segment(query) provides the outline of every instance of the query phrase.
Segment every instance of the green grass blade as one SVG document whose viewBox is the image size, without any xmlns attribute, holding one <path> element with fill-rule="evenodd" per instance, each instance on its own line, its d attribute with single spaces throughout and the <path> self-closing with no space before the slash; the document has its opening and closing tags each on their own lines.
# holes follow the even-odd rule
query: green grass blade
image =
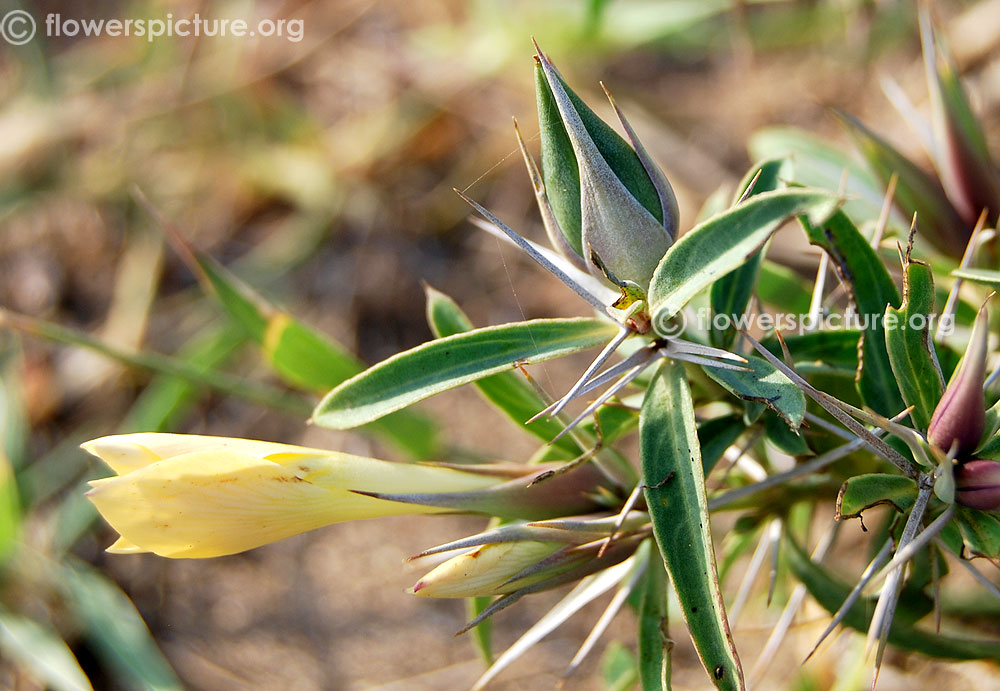
<svg viewBox="0 0 1000 691">
<path fill-rule="evenodd" d="M 161 376 L 152 380 L 142 391 L 118 427 L 125 432 L 159 432 L 174 429 L 198 397 L 202 389 L 181 377 Z M 245 344 L 247 338 L 238 330 L 219 326 L 206 329 L 181 346 L 175 355 L 179 359 L 206 371 L 217 370 Z"/>
<path fill-rule="evenodd" d="M 521 376 L 512 372 L 503 372 L 476 381 L 475 385 L 485 399 L 525 430 L 547 442 L 556 437 L 565 428 L 558 420 L 542 418 L 526 425 L 526 421 L 545 408 L 547 403 L 541 399 L 532 386 Z M 469 319 L 449 296 L 428 286 L 427 291 L 427 316 L 430 327 L 436 336 L 440 338 L 471 331 L 475 328 Z M 574 455 L 583 452 L 571 438 L 562 437 L 554 445 Z"/>
<path fill-rule="evenodd" d="M 888 305 L 895 307 L 901 303 L 899 293 L 888 271 L 875 251 L 843 212 L 838 212 L 824 223 L 818 224 L 802 218 L 802 224 L 811 243 L 822 248 L 829 256 L 850 292 L 859 317 L 864 320 L 863 325 L 860 372 L 857 382 L 857 390 L 865 404 L 886 417 L 894 416 L 904 407 L 886 349 L 883 317 Z"/>
<path fill-rule="evenodd" d="M 541 319 L 483 328 L 435 340 L 389 358 L 338 386 L 325 397 L 313 413 L 313 421 L 323 427 L 346 429 L 370 422 L 438 393 L 508 370 L 519 364 L 535 363 L 595 346 L 607 341 L 614 335 L 615 327 L 608 322 L 595 319 L 572 318 L 568 319 Z"/>
<path fill-rule="evenodd" d="M 910 414 L 910 418 L 916 428 L 925 431 L 944 390 L 944 380 L 935 354 L 929 317 L 934 316 L 934 286 L 931 268 L 923 262 L 908 260 L 905 265 L 903 302 L 900 309 L 887 306 L 885 321 L 886 326 L 885 339 L 890 364 L 905 404 L 914 407 Z"/>
<path fill-rule="evenodd" d="M 93 688 L 69 646 L 54 631 L 31 620 L 0 609 L 0 650 L 5 660 L 29 672 L 29 677 L 42 683 L 41 688 L 50 688 L 56 691 L 89 691 Z"/>
<path fill-rule="evenodd" d="M 55 342 L 87 349 L 131 367 L 184 380 L 198 386 L 208 387 L 277 410 L 281 410 L 298 416 L 308 414 L 308 402 L 302 398 L 260 383 L 250 381 L 245 378 L 198 366 L 177 358 L 147 351 L 137 352 L 128 351 L 102 342 L 82 332 L 41 320 L 0 310 L 0 326 L 7 325 L 34 336 Z"/>
<path fill-rule="evenodd" d="M 493 664 L 494 658 L 492 642 L 493 622 L 492 618 L 486 618 L 470 630 L 476 648 L 484 664 L 488 667 Z M 484 611 L 492 602 L 494 598 L 487 596 L 479 596 L 466 598 L 467 619 L 472 620 Z"/>
<path fill-rule="evenodd" d="M 60 567 L 59 581 L 66 591 L 66 601 L 93 643 L 98 654 L 112 667 L 117 670 L 125 686 L 148 689 L 183 689 L 182 685 L 158 648 L 140 615 L 126 595 L 117 586 L 91 567 L 77 560 L 69 560 Z"/>
<path fill-rule="evenodd" d="M 364 369 L 364 364 L 337 342 L 274 306 L 250 286 L 233 275 L 207 255 L 192 253 L 207 292 L 215 296 L 223 309 L 258 345 L 276 373 L 289 385 L 311 393 L 323 394 Z M 369 431 L 416 459 L 433 458 L 437 452 L 436 428 L 430 420 L 405 410 L 389 419 L 374 423 Z"/>
<path fill-rule="evenodd" d="M 797 188 L 764 193 L 748 200 L 741 205 L 709 219 L 683 235 L 666 253 L 657 267 L 650 284 L 649 297 L 654 323 L 671 318 L 679 312 L 690 299 L 717 279 L 740 266 L 757 251 L 786 220 L 793 216 L 810 215 L 818 224 L 834 212 L 839 204 L 838 198 L 827 192 Z"/>
<path fill-rule="evenodd" d="M 713 683 L 720 689 L 744 689 L 743 674 L 730 631 L 720 590 L 711 533 L 705 486 L 691 394 L 682 364 L 667 361 L 662 364 L 647 391 L 640 418 L 640 443 L 645 495 L 657 543 L 676 592 L 696 648 Z"/>
</svg>

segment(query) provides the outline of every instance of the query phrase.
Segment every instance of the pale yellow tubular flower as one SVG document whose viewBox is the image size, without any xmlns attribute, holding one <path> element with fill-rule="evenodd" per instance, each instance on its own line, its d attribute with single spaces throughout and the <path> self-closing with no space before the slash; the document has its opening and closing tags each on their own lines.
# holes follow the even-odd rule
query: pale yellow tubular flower
<svg viewBox="0 0 1000 691">
<path fill-rule="evenodd" d="M 84 448 L 95 453 L 110 451 L 112 466 L 137 468 L 120 476 L 93 481 L 88 496 L 105 519 L 123 537 L 111 547 L 117 552 L 150 551 L 162 556 L 196 558 L 220 556 L 239 552 L 337 522 L 391 515 L 441 512 L 440 508 L 394 502 L 356 494 L 350 490 L 381 492 L 442 492 L 479 490 L 500 482 L 497 478 L 439 467 L 394 463 L 322 450 L 246 440 L 207 437 L 182 439 L 183 435 L 126 435 L 89 442 Z M 130 447 L 140 436 L 145 443 Z M 180 455 L 165 456 L 176 449 Z"/>
<path fill-rule="evenodd" d="M 520 541 L 482 545 L 469 552 L 452 558 L 440 564 L 418 581 L 409 592 L 413 594 L 426 597 L 445 598 L 457 598 L 498 595 L 514 591 L 546 576 L 540 576 L 536 579 L 520 579 L 513 583 L 504 585 L 510 578 L 566 546 L 562 543 L 538 541 Z"/>
<path fill-rule="evenodd" d="M 298 452 L 312 454 L 323 454 L 329 452 L 300 446 L 246 439 L 211 436 L 162 433 L 135 433 L 102 437 L 82 444 L 81 448 L 102 460 L 120 476 L 157 461 L 195 451 L 206 451 L 214 449 L 225 449 L 263 458 L 271 454 L 283 452 Z"/>
<path fill-rule="evenodd" d="M 120 537 L 118 540 L 106 549 L 107 552 L 115 554 L 124 554 L 147 553 L 148 551 L 133 544 L 124 538 Z"/>
</svg>

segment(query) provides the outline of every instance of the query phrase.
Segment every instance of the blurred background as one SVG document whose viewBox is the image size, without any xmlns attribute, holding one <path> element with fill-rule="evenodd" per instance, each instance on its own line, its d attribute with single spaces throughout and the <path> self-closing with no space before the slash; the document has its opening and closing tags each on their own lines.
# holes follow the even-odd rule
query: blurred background
<svg viewBox="0 0 1000 691">
<path fill-rule="evenodd" d="M 469 210 L 451 189 L 463 189 L 529 238 L 543 237 L 511 125 L 514 116 L 537 155 L 531 36 L 536 38 L 573 86 L 606 120 L 611 115 L 598 83 L 606 84 L 676 188 L 685 229 L 712 192 L 736 182 L 752 162 L 746 143 L 763 126 L 796 125 L 850 148 L 829 109 L 838 106 L 861 117 L 910 155 L 927 160 L 880 88 L 880 77 L 891 75 L 921 110 L 927 107 L 914 4 L 908 0 L 833 0 L 749 2 L 734 0 L 290 1 L 0 2 L 0 14 L 27 10 L 39 32 L 28 42 L 0 40 L 0 432 L 0 687 L 69 689 L 82 668 L 95 688 L 430 689 L 467 687 L 484 669 L 469 641 L 451 636 L 466 620 L 462 602 L 417 599 L 404 592 L 421 574 L 401 562 L 406 556 L 481 528 L 478 518 L 389 519 L 336 526 L 239 555 L 200 562 L 103 553 L 115 537 L 84 500 L 85 481 L 109 472 L 77 448 L 86 439 L 124 431 L 167 431 L 253 437 L 399 459 L 408 457 L 391 439 L 310 428 L 304 423 L 318 390 L 302 396 L 209 296 L 137 197 L 139 189 L 190 245 L 213 256 L 243 281 L 368 364 L 431 338 L 424 317 L 423 282 L 454 296 L 477 325 L 587 313 L 584 304 L 538 268 L 467 222 Z M 930 2 L 989 134 L 1000 122 L 1000 1 Z M 451 453 L 521 461 L 536 447 L 470 391 L 459 390 L 420 405 Z M 46 34 L 46 21 L 194 17 L 284 21 L 284 36 L 75 36 Z M 601 609 L 589 608 L 500 678 L 495 688 L 551 688 Z M 995 673 L 979 663 L 945 667 L 891 655 L 879 688 L 944 688 Z M 827 656 L 798 667 L 814 639 L 807 631 L 781 655 L 770 681 L 777 688 L 831 688 L 839 661 Z M 535 595 L 497 617 L 497 647 L 511 643 L 558 595 Z M 777 615 L 759 602 L 735 636 L 751 661 Z M 701 688 L 703 674 L 679 628 L 674 676 L 680 688 Z M 597 656 L 568 683 L 574 688 L 606 688 L 613 677 Z M 561 361 L 543 369 L 559 389 L 579 365 Z M 625 614 L 608 635 L 633 647 L 634 625 Z"/>
</svg>

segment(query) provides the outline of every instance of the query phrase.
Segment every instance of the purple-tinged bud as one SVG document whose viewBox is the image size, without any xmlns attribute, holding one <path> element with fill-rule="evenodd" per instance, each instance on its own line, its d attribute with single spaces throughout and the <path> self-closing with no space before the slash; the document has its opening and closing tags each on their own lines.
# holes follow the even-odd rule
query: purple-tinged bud
<svg viewBox="0 0 1000 691">
<path fill-rule="evenodd" d="M 992 460 L 973 460 L 959 465 L 955 470 L 956 500 L 959 504 L 975 509 L 992 511 L 1000 509 L 1000 463 Z"/>
<path fill-rule="evenodd" d="M 957 458 L 967 457 L 977 449 L 984 431 L 986 410 L 983 386 L 985 376 L 988 339 L 988 313 L 984 304 L 977 317 L 966 353 L 940 401 L 934 411 L 927 433 L 927 438 L 930 443 L 947 452 L 957 443 Z"/>
</svg>

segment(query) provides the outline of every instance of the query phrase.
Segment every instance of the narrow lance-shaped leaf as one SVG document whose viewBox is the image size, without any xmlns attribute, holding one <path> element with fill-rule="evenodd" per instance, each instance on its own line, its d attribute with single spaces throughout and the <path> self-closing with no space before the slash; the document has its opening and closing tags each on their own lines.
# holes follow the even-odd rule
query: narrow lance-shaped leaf
<svg viewBox="0 0 1000 691">
<path fill-rule="evenodd" d="M 983 269 L 957 269 L 952 272 L 952 276 L 984 285 L 996 289 L 1000 289 L 1000 271 Z"/>
<path fill-rule="evenodd" d="M 478 380 L 475 385 L 486 399 L 524 429 L 545 441 L 554 439 L 565 427 L 556 420 L 543 417 L 529 424 L 524 423 L 546 407 L 547 403 L 541 399 L 536 391 L 519 373 L 504 372 Z M 432 330 L 437 337 L 445 337 L 474 330 L 474 326 L 457 304 L 447 295 L 428 286 L 426 290 L 427 298 L 427 318 Z M 570 453 L 576 454 L 583 452 L 570 437 L 562 437 L 553 444 Z"/>
<path fill-rule="evenodd" d="M 830 257 L 841 279 L 849 290 L 858 316 L 862 321 L 861 360 L 857 377 L 857 389 L 865 404 L 886 417 L 894 415 L 904 408 L 886 349 L 883 320 L 887 305 L 896 306 L 900 303 L 899 293 L 891 277 L 875 251 L 843 212 L 838 212 L 824 223 L 815 223 L 807 219 L 800 219 L 810 242 L 822 248 Z"/>
<path fill-rule="evenodd" d="M 1000 175 L 990 156 L 985 136 L 971 108 L 955 67 L 943 52 L 939 50 L 928 13 L 921 11 L 921 33 L 926 73 L 931 99 L 931 112 L 935 144 L 935 163 L 948 196 L 966 223 L 966 229 L 972 228 L 983 209 L 989 209 L 989 221 L 994 224 L 1000 211 Z"/>
<path fill-rule="evenodd" d="M 885 315 L 885 341 L 891 367 L 906 406 L 913 406 L 910 417 L 916 428 L 925 431 L 944 389 L 944 383 L 931 338 L 931 322 L 934 312 L 934 291 L 932 271 L 926 263 L 910 259 L 907 255 L 904 266 L 904 283 L 903 302 L 900 310 L 888 305 Z"/>
<path fill-rule="evenodd" d="M 667 576 L 661 565 L 661 558 L 658 550 L 652 550 L 651 563 L 643 578 L 638 617 L 638 652 L 639 676 L 643 691 L 660 691 L 670 688 L 671 649 L 674 643 L 669 639 L 668 616 L 666 590 Z"/>
<path fill-rule="evenodd" d="M 743 674 L 730 631 L 720 590 L 715 560 L 701 459 L 690 390 L 682 364 L 665 360 L 647 390 L 640 418 L 640 440 L 645 496 L 658 546 L 675 589 L 697 651 L 713 683 L 720 689 L 744 689 Z"/>
<path fill-rule="evenodd" d="M 709 335 L 713 346 L 724 348 L 731 347 L 739 332 L 732 324 L 745 313 L 755 288 L 764 254 L 763 250 L 755 253 L 746 263 L 715 281 L 711 289 L 711 304 L 713 314 L 726 315 L 731 320 L 727 329 L 716 329 L 714 323 Z M 765 161 L 753 167 L 738 187 L 734 204 L 744 199 L 744 195 L 752 196 L 779 189 L 787 179 L 791 179 L 792 175 L 790 160 L 786 158 Z M 754 187 L 747 192 L 751 183 Z"/>
<path fill-rule="evenodd" d="M 139 613 L 125 594 L 113 583 L 93 568 L 77 559 L 60 566 L 59 582 L 75 616 L 91 641 L 98 655 L 116 671 L 123 684 L 130 687 L 163 690 L 184 688 L 160 651 Z"/>
<path fill-rule="evenodd" d="M 780 415 L 791 428 L 797 430 L 801 424 L 806 411 L 805 395 L 790 379 L 765 360 L 750 355 L 747 359 L 749 371 L 735 370 L 727 370 L 705 367 L 704 371 L 714 380 L 736 396 L 744 400 L 764 404 Z"/>
<path fill-rule="evenodd" d="M 314 411 L 313 420 L 317 425 L 338 429 L 347 429 L 372 421 L 436 394 L 524 364 L 536 363 L 598 345 L 610 339 L 616 329 L 610 323 L 595 319 L 571 318 L 567 319 L 543 319 L 482 328 L 429 342 L 391 357 L 343 383 L 328 394 Z"/>
<path fill-rule="evenodd" d="M 686 233 L 667 252 L 658 265 L 650 285 L 649 299 L 655 327 L 665 326 L 667 321 L 676 315 L 690 299 L 717 279 L 741 265 L 760 248 L 785 220 L 793 216 L 807 215 L 816 223 L 821 223 L 835 212 L 840 202 L 838 198 L 828 192 L 804 189 L 788 189 L 761 194 L 728 211 L 713 217 Z"/>
<path fill-rule="evenodd" d="M 973 554 L 993 559 L 1000 557 L 1000 517 L 993 512 L 984 511 L 961 506 L 956 512 L 955 521 L 960 529 L 967 550 Z"/>
</svg>

